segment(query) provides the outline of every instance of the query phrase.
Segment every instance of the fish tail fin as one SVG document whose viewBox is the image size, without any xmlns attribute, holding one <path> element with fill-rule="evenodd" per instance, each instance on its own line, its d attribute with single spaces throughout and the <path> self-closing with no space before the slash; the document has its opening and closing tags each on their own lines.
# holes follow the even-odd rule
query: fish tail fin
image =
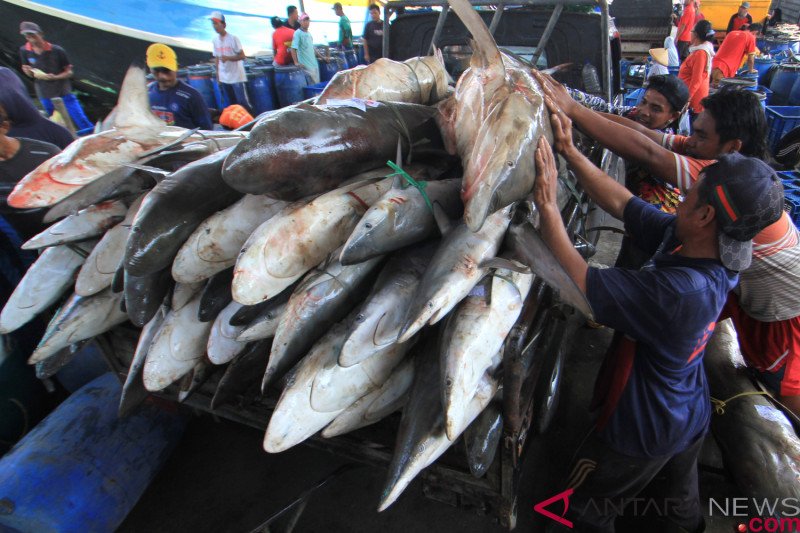
<svg viewBox="0 0 800 533">
<path fill-rule="evenodd" d="M 498 47 L 488 28 L 477 12 L 468 0 L 448 0 L 451 7 L 456 13 L 474 39 L 473 48 L 472 64 L 477 63 L 485 68 L 491 66 L 495 66 L 499 68 L 503 68 L 502 58 Z"/>
</svg>

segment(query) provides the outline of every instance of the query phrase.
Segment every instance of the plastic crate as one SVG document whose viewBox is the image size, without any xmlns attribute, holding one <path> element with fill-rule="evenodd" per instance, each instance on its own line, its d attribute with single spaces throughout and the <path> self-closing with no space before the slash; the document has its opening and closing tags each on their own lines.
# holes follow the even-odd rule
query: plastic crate
<svg viewBox="0 0 800 533">
<path fill-rule="evenodd" d="M 639 103 L 645 92 L 645 89 L 639 88 L 628 92 L 625 96 L 624 101 L 624 106 L 629 107 L 635 106 Z"/>
<path fill-rule="evenodd" d="M 316 84 L 304 87 L 303 90 L 304 96 L 306 99 L 313 98 L 321 94 L 324 90 L 328 83 L 326 80 L 325 82 L 321 82 Z"/>
<path fill-rule="evenodd" d="M 787 212 L 796 226 L 800 227 L 800 190 L 789 188 L 784 188 L 784 207 Z"/>
<path fill-rule="evenodd" d="M 782 171 L 777 173 L 783 183 L 785 189 L 792 189 L 800 191 L 800 172 L 796 171 Z"/>
<path fill-rule="evenodd" d="M 800 107 L 794 106 L 766 106 L 765 111 L 768 127 L 768 135 L 767 139 L 770 150 L 774 151 L 783 136 L 800 124 Z"/>
</svg>

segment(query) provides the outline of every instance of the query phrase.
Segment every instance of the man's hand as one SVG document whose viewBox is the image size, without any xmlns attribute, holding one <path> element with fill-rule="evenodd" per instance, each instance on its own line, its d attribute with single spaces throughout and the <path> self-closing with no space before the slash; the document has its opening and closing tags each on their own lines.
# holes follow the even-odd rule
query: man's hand
<svg viewBox="0 0 800 533">
<path fill-rule="evenodd" d="M 535 157 L 536 175 L 534 189 L 534 202 L 537 208 L 540 212 L 554 208 L 558 212 L 557 201 L 557 185 L 558 173 L 553 155 L 552 150 L 545 136 L 541 136 L 537 146 Z"/>
<path fill-rule="evenodd" d="M 553 134 L 553 140 L 555 149 L 560 153 L 566 157 L 570 157 L 575 149 L 573 141 L 572 121 L 561 110 L 557 110 L 551 114 L 550 121 Z M 547 107 L 552 110 L 552 101 Z"/>
<path fill-rule="evenodd" d="M 33 68 L 29 65 L 22 65 L 22 71 L 27 75 L 31 77 L 35 76 L 34 75 L 33 72 Z"/>
<path fill-rule="evenodd" d="M 540 84 L 546 97 L 548 97 L 557 108 L 563 110 L 571 119 L 575 109 L 580 106 L 570 95 L 564 86 L 548 75 L 534 70 L 532 73 L 534 77 Z M 552 108 L 550 112 L 555 112 Z"/>
</svg>

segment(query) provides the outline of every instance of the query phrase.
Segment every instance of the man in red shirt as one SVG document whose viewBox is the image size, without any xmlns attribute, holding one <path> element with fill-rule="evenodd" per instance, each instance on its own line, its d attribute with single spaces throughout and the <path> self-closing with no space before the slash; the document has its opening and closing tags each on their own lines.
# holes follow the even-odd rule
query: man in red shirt
<svg viewBox="0 0 800 533">
<path fill-rule="evenodd" d="M 695 24 L 695 17 L 696 13 L 695 9 L 694 0 L 684 0 L 684 6 L 683 13 L 679 21 L 676 36 L 677 49 L 682 62 L 689 54 L 689 49 L 691 42 L 691 32 Z"/>
<path fill-rule="evenodd" d="M 286 26 L 280 18 L 276 16 L 271 18 L 271 23 L 273 28 L 272 41 L 273 45 L 274 63 L 278 65 L 284 66 L 292 64 L 289 48 L 293 39 L 294 33 L 294 29 Z"/>
<path fill-rule="evenodd" d="M 743 56 L 747 55 L 747 68 L 749 73 L 757 72 L 754 68 L 754 60 L 756 52 L 756 35 L 762 30 L 762 25 L 757 22 L 749 26 L 743 26 L 743 30 L 737 30 L 727 34 L 712 61 L 711 85 L 716 88 L 722 78 L 735 76 Z"/>
<path fill-rule="evenodd" d="M 752 17 L 748 11 L 751 4 L 747 1 L 743 1 L 737 12 L 729 18 L 729 23 L 725 32 L 728 33 L 742 29 L 743 26 L 752 24 Z"/>
</svg>

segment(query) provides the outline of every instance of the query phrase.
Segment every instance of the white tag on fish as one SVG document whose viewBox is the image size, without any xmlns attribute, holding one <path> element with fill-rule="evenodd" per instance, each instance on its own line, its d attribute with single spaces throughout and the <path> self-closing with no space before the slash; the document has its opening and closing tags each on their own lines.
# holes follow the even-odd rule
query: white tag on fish
<svg viewBox="0 0 800 533">
<path fill-rule="evenodd" d="M 349 99 L 328 99 L 325 105 L 332 107 L 350 107 L 366 111 L 367 107 L 378 107 L 378 102 L 356 98 Z"/>
</svg>

